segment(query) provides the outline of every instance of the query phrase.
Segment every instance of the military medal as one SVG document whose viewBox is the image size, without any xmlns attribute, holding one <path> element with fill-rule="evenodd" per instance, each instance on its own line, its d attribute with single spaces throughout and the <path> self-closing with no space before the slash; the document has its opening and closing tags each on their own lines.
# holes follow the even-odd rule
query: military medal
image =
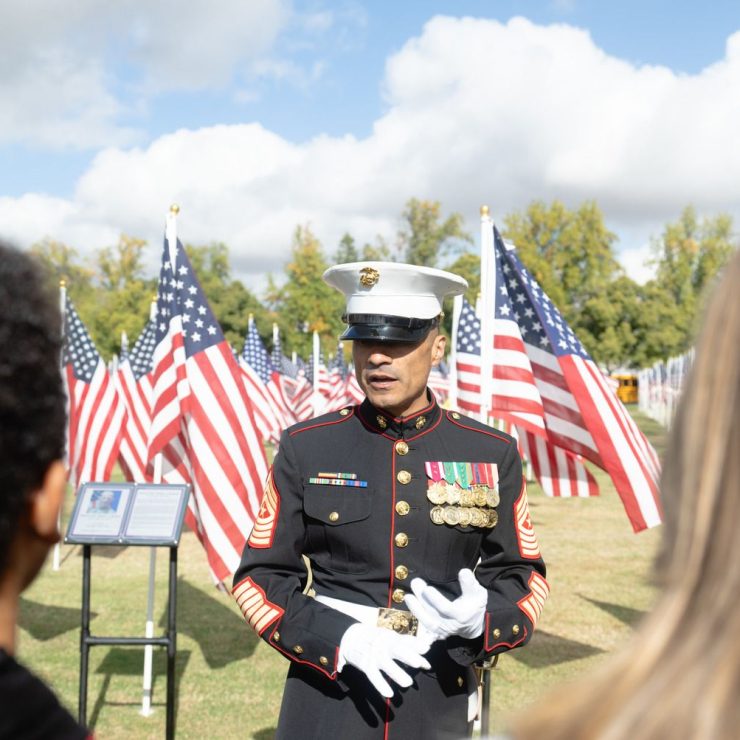
<svg viewBox="0 0 740 740">
<path fill-rule="evenodd" d="M 455 485 L 456 486 L 448 486 L 446 491 L 447 495 L 447 503 L 455 505 L 460 503 L 461 495 L 461 491 L 459 487 Z"/>
<path fill-rule="evenodd" d="M 460 519 L 460 509 L 456 507 L 450 506 L 446 506 L 443 510 L 443 518 L 445 523 L 451 526 L 459 525 Z"/>
<path fill-rule="evenodd" d="M 467 508 L 463 508 L 459 510 L 459 526 L 465 527 L 469 526 L 473 521 L 473 513 L 476 509 Z"/>
<path fill-rule="evenodd" d="M 487 486 L 480 484 L 474 484 L 471 488 L 474 498 L 474 502 L 476 506 L 482 507 L 486 506 L 487 502 Z"/>
<path fill-rule="evenodd" d="M 460 491 L 460 505 L 465 507 L 469 507 L 474 505 L 475 501 L 473 491 L 465 489 Z"/>
<path fill-rule="evenodd" d="M 430 517 L 434 524 L 438 525 L 442 525 L 445 521 L 443 515 L 443 508 L 440 506 L 434 506 L 430 512 Z"/>
<path fill-rule="evenodd" d="M 486 512 L 479 508 L 474 508 L 470 510 L 471 512 L 471 522 L 473 526 L 478 527 L 482 527 L 486 526 L 488 520 L 488 516 Z"/>
<path fill-rule="evenodd" d="M 487 512 L 487 523 L 484 525 L 488 528 L 494 528 L 498 522 L 498 514 L 495 509 L 489 509 Z"/>
<path fill-rule="evenodd" d="M 486 493 L 486 505 L 492 508 L 498 506 L 500 502 L 500 498 L 497 486 L 496 488 L 489 488 Z"/>
<path fill-rule="evenodd" d="M 447 489 L 446 484 L 442 481 L 437 481 L 429 484 L 427 492 L 427 497 L 430 502 L 436 505 L 447 503 Z"/>
</svg>

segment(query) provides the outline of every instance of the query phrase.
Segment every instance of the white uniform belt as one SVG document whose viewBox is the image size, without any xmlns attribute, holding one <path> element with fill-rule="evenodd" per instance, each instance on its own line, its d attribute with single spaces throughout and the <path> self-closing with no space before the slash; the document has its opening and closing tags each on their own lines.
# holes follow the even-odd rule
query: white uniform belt
<svg viewBox="0 0 740 740">
<path fill-rule="evenodd" d="M 355 619 L 360 622 L 392 630 L 400 634 L 417 634 L 418 622 L 411 612 L 397 609 L 374 607 L 358 604 L 348 601 L 322 595 L 316 595 L 314 599 Z"/>
</svg>

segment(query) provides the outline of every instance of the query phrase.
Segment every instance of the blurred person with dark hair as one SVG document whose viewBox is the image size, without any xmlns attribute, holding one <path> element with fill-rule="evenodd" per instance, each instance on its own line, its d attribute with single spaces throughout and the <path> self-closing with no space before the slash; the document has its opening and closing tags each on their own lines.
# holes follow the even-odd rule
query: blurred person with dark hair
<svg viewBox="0 0 740 740">
<path fill-rule="evenodd" d="M 60 315 L 53 298 L 45 289 L 42 272 L 30 257 L 0 241 L 0 447 L 0 738 L 86 738 L 88 734 L 61 705 L 49 688 L 14 659 L 20 593 L 36 578 L 51 547 L 59 540 L 58 517 L 63 502 L 66 480 L 64 464 L 65 400 L 59 362 L 61 343 Z"/>
<path fill-rule="evenodd" d="M 518 740 L 682 740 L 729 740 L 740 737 L 740 538 L 737 533 L 740 520 L 740 252 L 729 263 L 708 307 L 693 364 L 672 429 L 660 487 L 666 516 L 655 571 L 663 592 L 629 645 L 599 671 L 547 699 L 514 725 L 512 736 Z"/>
</svg>

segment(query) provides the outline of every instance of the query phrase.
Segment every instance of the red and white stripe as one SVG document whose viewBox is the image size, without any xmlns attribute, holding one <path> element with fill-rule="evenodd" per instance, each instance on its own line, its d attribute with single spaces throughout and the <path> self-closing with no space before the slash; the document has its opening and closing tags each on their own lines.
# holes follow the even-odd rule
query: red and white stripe
<svg viewBox="0 0 740 740">
<path fill-rule="evenodd" d="M 277 402 L 277 395 L 272 393 L 267 387 L 273 383 L 265 384 L 254 369 L 240 357 L 239 366 L 243 375 L 243 379 L 247 394 L 251 402 L 255 422 L 263 440 L 277 441 L 282 430 L 289 425 L 285 417 L 284 411 Z"/>
<path fill-rule="evenodd" d="M 552 497 L 586 497 L 600 495 L 597 482 L 580 457 L 552 444 L 544 438 L 525 430 L 518 429 L 519 446 L 522 456 L 531 463 L 536 477 L 545 494 Z"/>
<path fill-rule="evenodd" d="M 147 441 L 151 425 L 152 383 L 151 373 L 144 375 L 136 381 L 130 362 L 127 358 L 119 365 L 115 375 L 115 382 L 117 391 L 125 406 L 126 414 L 123 426 L 119 460 L 128 480 L 139 482 L 146 482 L 147 456 Z"/>
<path fill-rule="evenodd" d="M 69 480 L 73 487 L 91 481 L 107 481 L 118 458 L 122 433 L 125 409 L 103 360 L 99 358 L 90 382 L 76 379 L 70 364 L 65 367 L 64 377 L 68 399 L 68 423 L 67 448 Z"/>
</svg>

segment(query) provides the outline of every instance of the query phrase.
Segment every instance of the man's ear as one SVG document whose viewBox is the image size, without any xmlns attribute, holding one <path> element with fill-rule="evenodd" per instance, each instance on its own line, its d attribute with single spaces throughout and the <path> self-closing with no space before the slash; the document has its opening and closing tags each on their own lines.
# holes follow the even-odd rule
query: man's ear
<svg viewBox="0 0 740 740">
<path fill-rule="evenodd" d="M 438 366 L 443 358 L 446 345 L 446 337 L 440 332 L 434 339 L 432 347 L 432 367 Z"/>
<path fill-rule="evenodd" d="M 66 485 L 66 474 L 64 465 L 60 459 L 51 463 L 46 472 L 39 488 L 32 492 L 29 502 L 29 523 L 31 528 L 41 540 L 53 544 L 60 540 L 60 534 L 58 524 L 59 514 L 63 504 Z"/>
</svg>

